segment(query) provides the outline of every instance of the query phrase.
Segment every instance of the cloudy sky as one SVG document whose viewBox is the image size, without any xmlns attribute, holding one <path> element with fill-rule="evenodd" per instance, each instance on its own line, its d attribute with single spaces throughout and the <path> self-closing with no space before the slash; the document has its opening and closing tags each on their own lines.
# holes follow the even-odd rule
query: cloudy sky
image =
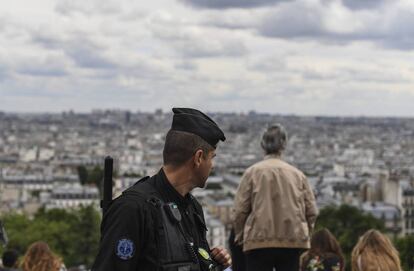
<svg viewBox="0 0 414 271">
<path fill-rule="evenodd" d="M 154 111 L 157 107 L 166 110 L 173 106 L 190 106 L 210 111 L 237 112 L 257 111 L 286 114 L 317 115 L 414 116 L 414 1 L 410 0 L 157 0 L 143 1 L 121 0 L 14 0 L 0 2 L 0 111 L 27 112 L 57 112 L 65 110 L 86 111 L 96 108 L 114 108 L 147 111 Z"/>
</svg>

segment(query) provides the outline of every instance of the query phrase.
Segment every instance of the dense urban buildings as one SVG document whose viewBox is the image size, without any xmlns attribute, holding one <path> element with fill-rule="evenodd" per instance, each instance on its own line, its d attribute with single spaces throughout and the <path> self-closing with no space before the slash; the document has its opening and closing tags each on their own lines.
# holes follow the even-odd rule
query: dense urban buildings
<svg viewBox="0 0 414 271">
<path fill-rule="evenodd" d="M 250 112 L 246 114 L 226 113 L 210 113 L 226 133 L 227 141 L 219 145 L 213 173 L 205 190 L 197 189 L 193 193 L 205 206 L 211 244 L 224 244 L 230 225 L 232 210 L 232 202 L 241 175 L 246 168 L 263 157 L 258 140 L 267 124 L 280 123 L 286 127 L 289 134 L 289 143 L 284 159 L 301 169 L 308 177 L 313 187 L 320 209 L 327 205 L 352 204 L 384 221 L 390 235 L 414 234 L 414 119 L 394 118 L 378 118 L 310 117 L 262 114 Z M 116 195 L 136 182 L 140 177 L 154 174 L 162 166 L 162 151 L 164 137 L 169 128 L 172 115 L 158 110 L 152 113 L 133 112 L 118 110 L 97 110 L 90 113 L 67 112 L 56 114 L 22 114 L 0 113 L 0 212 L 17 211 L 31 215 L 39 208 L 74 208 L 78 206 L 92 204 L 99 207 L 103 160 L 108 154 L 115 160 L 114 190 Z"/>
</svg>

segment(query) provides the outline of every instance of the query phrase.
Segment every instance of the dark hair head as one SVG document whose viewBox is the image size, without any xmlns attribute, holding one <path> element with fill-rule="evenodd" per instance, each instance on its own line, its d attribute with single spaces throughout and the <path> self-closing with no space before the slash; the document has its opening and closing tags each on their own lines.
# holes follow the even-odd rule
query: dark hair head
<svg viewBox="0 0 414 271">
<path fill-rule="evenodd" d="M 282 151 L 286 148 L 287 140 L 287 133 L 285 129 L 282 125 L 278 124 L 274 124 L 269 126 L 262 136 L 261 145 L 266 154 L 273 154 L 280 155 Z"/>
<path fill-rule="evenodd" d="M 18 252 L 15 250 L 7 250 L 3 253 L 2 258 L 2 260 L 4 267 L 8 267 L 9 268 L 14 267 L 18 259 Z"/>
<path fill-rule="evenodd" d="M 199 149 L 203 150 L 205 157 L 211 151 L 215 149 L 199 136 L 191 133 L 181 131 L 171 130 L 167 133 L 164 147 L 163 154 L 164 165 L 181 166 L 191 158 L 195 153 Z"/>
<path fill-rule="evenodd" d="M 344 268 L 344 258 L 341 247 L 336 239 L 328 229 L 324 228 L 315 232 L 312 236 L 311 243 L 311 247 L 308 252 L 309 260 L 316 256 L 325 257 L 333 256 L 337 256 L 340 260 L 340 264 L 341 268 Z"/>
</svg>

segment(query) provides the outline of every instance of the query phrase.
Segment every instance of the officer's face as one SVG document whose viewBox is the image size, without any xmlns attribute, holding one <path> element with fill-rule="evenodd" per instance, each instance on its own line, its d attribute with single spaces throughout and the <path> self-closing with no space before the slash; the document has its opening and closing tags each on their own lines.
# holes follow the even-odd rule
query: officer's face
<svg viewBox="0 0 414 271">
<path fill-rule="evenodd" d="M 206 185 L 206 181 L 213 167 L 213 160 L 216 155 L 215 150 L 211 150 L 205 157 L 202 157 L 200 165 L 198 169 L 197 178 L 197 182 L 196 186 L 202 188 Z"/>
</svg>

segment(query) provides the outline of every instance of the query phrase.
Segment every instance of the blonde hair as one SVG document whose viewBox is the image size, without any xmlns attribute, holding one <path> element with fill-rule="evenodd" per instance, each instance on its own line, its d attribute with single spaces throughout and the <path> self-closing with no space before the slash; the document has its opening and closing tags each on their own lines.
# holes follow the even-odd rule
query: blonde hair
<svg viewBox="0 0 414 271">
<path fill-rule="evenodd" d="M 352 271 L 402 271 L 398 252 L 394 247 L 389 238 L 376 230 L 368 230 L 365 234 L 361 236 L 358 242 L 354 248 L 352 252 Z"/>
<path fill-rule="evenodd" d="M 21 267 L 23 271 L 58 271 L 62 265 L 62 260 L 54 254 L 50 249 L 47 243 L 39 241 L 32 244 L 28 249 L 24 257 Z"/>
</svg>

